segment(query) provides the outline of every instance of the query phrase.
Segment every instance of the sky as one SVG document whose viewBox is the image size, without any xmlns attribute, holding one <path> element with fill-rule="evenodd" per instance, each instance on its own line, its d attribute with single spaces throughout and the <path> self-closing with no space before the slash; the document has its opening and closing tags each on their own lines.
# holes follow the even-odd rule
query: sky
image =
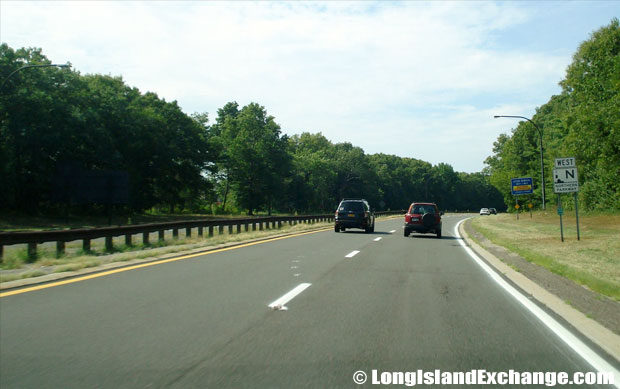
<svg viewBox="0 0 620 389">
<path fill-rule="evenodd" d="M 0 41 L 13 48 L 38 47 L 54 63 L 69 63 L 79 73 L 121 76 L 127 85 L 177 103 L 186 114 L 207 112 L 214 123 L 218 109 L 235 100 L 241 107 L 256 101 L 273 116 L 284 134 L 321 133 L 333 143 L 349 142 L 370 154 L 381 153 L 451 165 L 456 172 L 481 172 L 499 134 L 508 133 L 519 123 L 514 119 L 493 119 L 494 115 L 534 116 L 537 108 L 562 91 L 558 85 L 580 44 L 620 14 L 620 1 L 407 1 L 403 2 L 345 1 L 255 1 L 25 1 L 0 0 Z"/>
</svg>

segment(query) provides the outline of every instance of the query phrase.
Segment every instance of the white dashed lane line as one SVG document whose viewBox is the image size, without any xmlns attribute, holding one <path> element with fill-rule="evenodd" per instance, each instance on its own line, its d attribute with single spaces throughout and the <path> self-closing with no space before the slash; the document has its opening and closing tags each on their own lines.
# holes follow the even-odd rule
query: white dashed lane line
<svg viewBox="0 0 620 389">
<path fill-rule="evenodd" d="M 284 305 L 287 303 L 311 285 L 310 283 L 302 283 L 278 299 L 269 304 L 268 307 L 275 310 L 285 310 L 289 309 Z"/>
<path fill-rule="evenodd" d="M 383 238 L 382 237 L 378 237 L 373 240 L 375 241 L 379 241 Z"/>
<path fill-rule="evenodd" d="M 356 250 L 354 251 L 353 251 L 345 256 L 347 258 L 351 258 L 359 253 L 361 251 Z"/>
</svg>

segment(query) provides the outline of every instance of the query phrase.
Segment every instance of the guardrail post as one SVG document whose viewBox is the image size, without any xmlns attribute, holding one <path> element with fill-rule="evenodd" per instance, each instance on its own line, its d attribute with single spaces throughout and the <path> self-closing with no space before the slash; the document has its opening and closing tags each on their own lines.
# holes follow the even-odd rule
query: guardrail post
<svg viewBox="0 0 620 389">
<path fill-rule="evenodd" d="M 3 245 L 0 245 L 0 262 L 2 262 L 3 254 Z"/>
<path fill-rule="evenodd" d="M 263 222 L 259 222 L 258 225 L 259 223 L 259 230 L 262 231 L 263 229 Z"/>
<path fill-rule="evenodd" d="M 198 228 L 198 236 L 202 237 L 203 235 L 203 228 L 204 227 L 200 226 Z"/>
<path fill-rule="evenodd" d="M 186 227 L 186 238 L 190 238 L 191 237 L 191 233 L 192 229 L 191 227 Z"/>
<path fill-rule="evenodd" d="M 233 226 L 234 225 L 230 224 L 228 226 L 228 232 L 229 236 L 231 234 L 233 234 Z"/>
<path fill-rule="evenodd" d="M 277 224 L 278 227 L 276 228 L 280 229 L 282 226 L 282 221 L 279 220 L 277 223 Z"/>
<path fill-rule="evenodd" d="M 91 243 L 90 239 L 86 239 L 88 238 L 84 239 L 83 238 L 82 247 L 82 251 L 87 252 L 91 251 Z"/>
<path fill-rule="evenodd" d="M 161 242 L 165 240 L 165 230 L 159 230 L 158 233 L 158 240 Z M 148 244 L 148 241 L 147 242 Z"/>
<path fill-rule="evenodd" d="M 65 242 L 63 241 L 57 241 L 56 244 L 56 257 L 59 257 L 65 254 Z"/>
<path fill-rule="evenodd" d="M 28 243 L 27 249 L 28 259 L 31 260 L 36 260 L 37 254 L 37 243 Z"/>
<path fill-rule="evenodd" d="M 218 235 L 222 235 L 224 232 L 224 227 L 223 225 L 219 225 L 218 228 Z"/>
<path fill-rule="evenodd" d="M 176 228 L 175 227 L 172 231 L 173 235 L 173 239 L 178 239 L 178 229 Z"/>
<path fill-rule="evenodd" d="M 109 236 L 106 236 L 105 239 L 105 248 L 106 252 L 110 252 L 113 251 L 113 237 Z"/>
<path fill-rule="evenodd" d="M 125 245 L 128 246 L 132 246 L 132 234 L 126 234 L 125 237 Z"/>
<path fill-rule="evenodd" d="M 208 229 L 208 235 L 209 237 L 213 237 L 213 230 L 214 230 L 213 226 L 209 226 Z"/>
<path fill-rule="evenodd" d="M 252 231 L 256 231 L 256 223 L 252 222 L 254 223 L 250 223 L 252 224 Z"/>
<path fill-rule="evenodd" d="M 249 225 L 248 223 L 244 223 L 244 228 L 245 232 L 248 232 L 249 230 Z"/>
<path fill-rule="evenodd" d="M 143 245 L 149 245 L 149 237 L 150 233 L 148 232 L 143 232 Z M 164 232 L 162 231 L 161 231 L 162 233 Z M 160 235 L 161 236 L 164 234 Z"/>
<path fill-rule="evenodd" d="M 237 234 L 241 233 L 241 224 L 237 224 L 236 227 L 236 232 Z"/>
</svg>

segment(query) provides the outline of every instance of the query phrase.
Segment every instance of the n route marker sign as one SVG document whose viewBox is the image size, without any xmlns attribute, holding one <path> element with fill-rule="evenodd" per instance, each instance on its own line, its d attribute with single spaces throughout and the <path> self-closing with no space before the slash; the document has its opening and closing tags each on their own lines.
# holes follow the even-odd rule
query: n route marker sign
<svg viewBox="0 0 620 389">
<path fill-rule="evenodd" d="M 531 194 L 533 193 L 533 179 L 530 177 L 526 178 L 511 178 L 511 189 L 512 195 L 516 195 Z"/>
<path fill-rule="evenodd" d="M 578 179 L 577 167 L 567 167 L 557 168 L 553 169 L 554 185 L 554 193 L 563 193 L 578 192 L 579 188 Z"/>
</svg>

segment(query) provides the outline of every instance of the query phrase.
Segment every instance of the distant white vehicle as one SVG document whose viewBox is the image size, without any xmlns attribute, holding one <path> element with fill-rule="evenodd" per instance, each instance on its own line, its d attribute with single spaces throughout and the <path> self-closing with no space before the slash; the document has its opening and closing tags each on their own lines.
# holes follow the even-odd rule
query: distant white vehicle
<svg viewBox="0 0 620 389">
<path fill-rule="evenodd" d="M 480 211 L 480 215 L 490 215 L 490 212 L 488 208 L 482 208 Z"/>
</svg>

